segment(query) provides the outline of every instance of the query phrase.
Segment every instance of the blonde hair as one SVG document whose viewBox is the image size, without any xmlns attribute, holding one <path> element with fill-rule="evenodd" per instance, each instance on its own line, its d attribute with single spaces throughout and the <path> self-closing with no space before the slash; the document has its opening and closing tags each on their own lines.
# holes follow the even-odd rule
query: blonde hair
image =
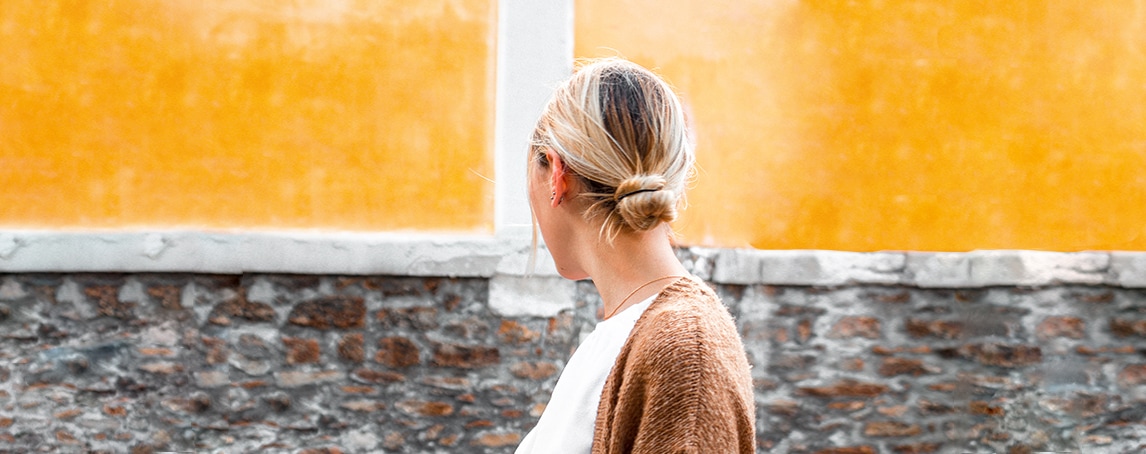
<svg viewBox="0 0 1146 454">
<path fill-rule="evenodd" d="M 680 102 L 668 84 L 652 72 L 638 65 L 619 58 L 583 61 L 576 73 L 556 89 L 537 124 L 532 140 L 531 159 L 536 159 L 543 168 L 549 166 L 545 151 L 553 149 L 586 189 L 578 196 L 587 199 L 586 219 L 603 218 L 601 234 L 610 244 L 620 232 L 641 232 L 675 220 L 683 202 L 684 190 L 691 176 L 695 159 L 693 145 L 688 136 L 684 112 Z"/>
</svg>

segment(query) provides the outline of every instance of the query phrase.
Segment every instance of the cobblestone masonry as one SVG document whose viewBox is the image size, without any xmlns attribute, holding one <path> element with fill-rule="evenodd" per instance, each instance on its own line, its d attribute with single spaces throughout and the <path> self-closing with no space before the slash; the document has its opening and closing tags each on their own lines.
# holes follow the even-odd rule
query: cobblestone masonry
<svg viewBox="0 0 1146 454">
<path fill-rule="evenodd" d="M 498 315 L 489 308 L 489 279 L 386 276 L 139 274 L 0 274 L 0 452 L 291 452 L 507 453 L 535 422 L 568 355 L 593 325 L 600 301 L 589 282 L 575 285 L 575 307 L 551 317 Z M 757 392 L 760 452 L 822 453 L 926 453 L 1143 452 L 1146 443 L 1146 291 L 1103 284 L 931 289 L 912 286 L 845 283 L 831 287 L 716 284 L 745 338 Z"/>
</svg>

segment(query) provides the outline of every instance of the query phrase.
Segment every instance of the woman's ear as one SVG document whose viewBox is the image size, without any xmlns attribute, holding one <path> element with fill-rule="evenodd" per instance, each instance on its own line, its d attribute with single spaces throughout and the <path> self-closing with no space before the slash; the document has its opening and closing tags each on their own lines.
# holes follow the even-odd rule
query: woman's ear
<svg viewBox="0 0 1146 454">
<path fill-rule="evenodd" d="M 567 179 L 568 176 L 564 162 L 559 155 L 552 150 L 546 150 L 546 156 L 550 164 L 549 168 L 552 192 L 551 206 L 556 207 L 562 202 L 569 187 Z"/>
</svg>

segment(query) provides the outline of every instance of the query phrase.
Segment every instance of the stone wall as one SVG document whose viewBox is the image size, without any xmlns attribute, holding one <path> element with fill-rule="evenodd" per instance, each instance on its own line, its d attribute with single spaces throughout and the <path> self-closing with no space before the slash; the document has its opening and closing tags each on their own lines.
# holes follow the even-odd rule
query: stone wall
<svg viewBox="0 0 1146 454">
<path fill-rule="evenodd" d="M 0 275 L 0 452 L 423 452 L 508 453 L 537 419 L 566 358 L 592 326 L 600 302 L 590 282 L 574 285 L 573 306 L 552 316 L 508 315 L 490 308 L 491 279 L 400 276 L 22 273 Z M 1030 452 L 1142 452 L 1146 443 L 1146 291 L 1103 283 L 1092 285 L 1060 284 L 942 289 L 913 285 L 840 282 L 833 285 L 735 284 L 714 284 L 737 321 L 752 361 L 757 395 L 759 452 L 827 453 Z M 706 278 L 718 275 L 686 256 L 686 262 Z"/>
</svg>

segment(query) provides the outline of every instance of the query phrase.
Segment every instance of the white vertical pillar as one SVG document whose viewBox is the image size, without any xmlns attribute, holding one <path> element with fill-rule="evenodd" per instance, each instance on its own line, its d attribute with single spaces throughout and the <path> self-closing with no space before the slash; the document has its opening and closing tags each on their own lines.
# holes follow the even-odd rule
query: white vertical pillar
<svg viewBox="0 0 1146 454">
<path fill-rule="evenodd" d="M 495 152 L 495 230 L 497 238 L 511 245 L 512 252 L 502 259 L 490 281 L 490 307 L 497 313 L 525 315 L 550 316 L 574 306 L 575 284 L 558 276 L 551 259 L 543 247 L 538 251 L 537 266 L 532 277 L 523 277 L 527 272 L 526 263 L 531 222 L 526 187 L 526 163 L 529 140 L 537 119 L 556 85 L 571 74 L 573 57 L 573 0 L 498 0 L 498 26 Z"/>
<path fill-rule="evenodd" d="M 526 154 L 530 135 L 537 119 L 556 84 L 571 75 L 573 56 L 573 0 L 500 0 L 498 6 L 498 21 L 495 152 L 495 231 L 498 236 L 508 237 L 529 236 L 530 216 L 526 190 Z"/>
</svg>

